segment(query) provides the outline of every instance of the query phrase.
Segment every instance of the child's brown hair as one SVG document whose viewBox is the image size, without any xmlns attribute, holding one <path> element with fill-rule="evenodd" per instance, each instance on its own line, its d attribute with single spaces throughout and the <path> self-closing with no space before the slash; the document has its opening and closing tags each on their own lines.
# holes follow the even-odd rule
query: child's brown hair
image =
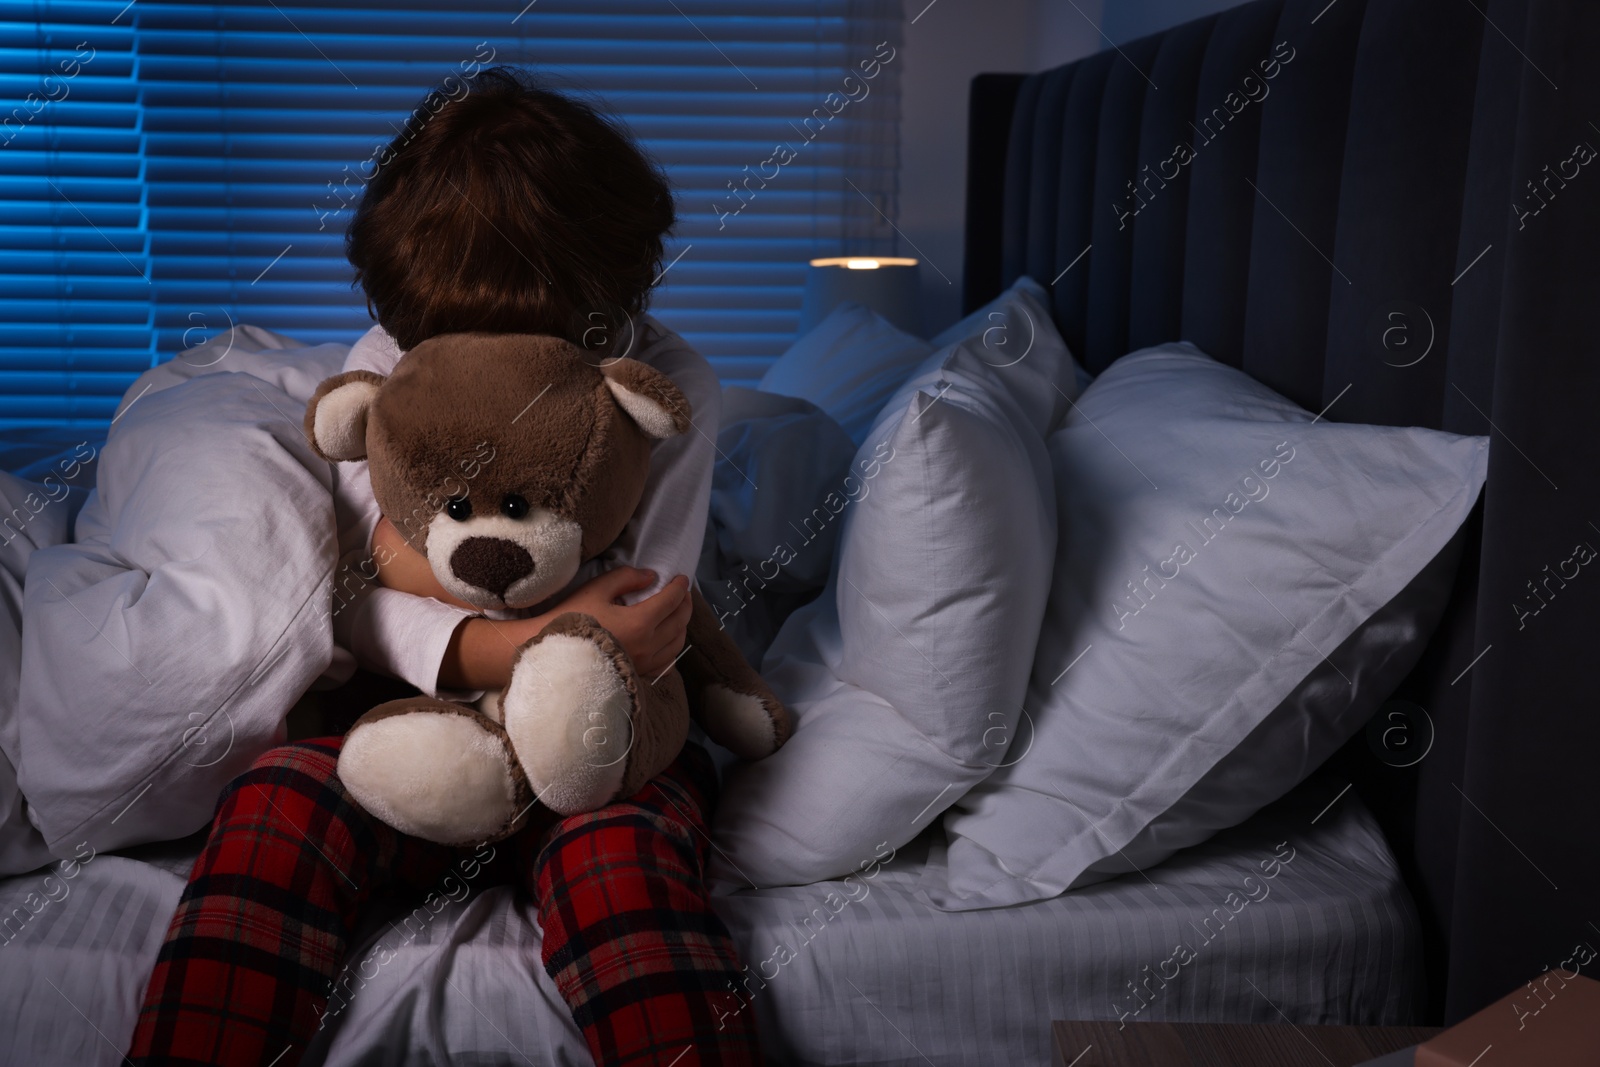
<svg viewBox="0 0 1600 1067">
<path fill-rule="evenodd" d="M 610 333 L 618 317 L 640 314 L 661 266 L 664 236 L 675 222 L 671 189 L 663 173 L 626 131 L 578 99 L 540 85 L 523 71 L 497 66 L 430 93 L 408 119 L 406 127 L 383 152 L 346 235 L 347 255 L 376 318 L 404 351 L 437 334 L 471 331 L 539 333 L 560 336 L 587 348 Z"/>
</svg>

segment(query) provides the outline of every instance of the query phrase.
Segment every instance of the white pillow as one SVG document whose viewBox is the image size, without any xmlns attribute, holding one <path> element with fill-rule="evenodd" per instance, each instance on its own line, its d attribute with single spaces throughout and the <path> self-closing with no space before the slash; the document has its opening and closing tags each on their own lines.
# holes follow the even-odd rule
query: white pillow
<svg viewBox="0 0 1600 1067">
<path fill-rule="evenodd" d="M 791 616 L 766 657 L 762 673 L 797 714 L 797 730 L 784 748 L 761 762 L 729 773 L 715 829 L 726 860 L 716 871 L 729 884 L 804 884 L 855 870 L 882 845 L 902 846 L 1000 762 L 1020 705 L 1044 604 L 1055 543 L 1055 507 L 1045 438 L 1064 416 L 1077 367 L 1063 346 L 1041 346 L 1033 357 L 1001 368 L 976 340 L 967 340 L 932 358 L 882 413 L 851 469 L 859 482 L 845 520 L 836 570 L 821 598 Z"/>
<path fill-rule="evenodd" d="M 768 370 L 759 384 L 760 391 L 807 399 L 836 420 L 850 436 L 852 443 L 860 446 L 874 418 L 907 376 L 935 350 L 928 342 L 904 332 L 864 306 L 849 302 L 839 305 L 815 327 L 797 340 Z"/>
<path fill-rule="evenodd" d="M 723 390 L 722 421 L 717 437 L 718 460 L 714 469 L 710 515 L 721 572 L 729 577 L 742 570 L 756 574 L 756 580 L 783 591 L 824 586 L 839 531 L 833 507 L 846 491 L 844 480 L 857 450 L 833 419 L 806 400 L 729 386 Z M 772 561 L 775 546 L 796 539 L 793 523 L 810 532 L 810 540 L 779 568 Z"/>
<path fill-rule="evenodd" d="M 1183 848 L 1199 844 L 1221 830 L 1239 824 L 1304 781 L 1372 718 L 1418 662 L 1451 595 L 1460 555 L 1459 533 L 1397 596 L 1367 620 L 1317 667 L 1253 730 L 1176 801 L 1115 854 L 1093 864 L 1071 884 L 1074 888 L 1151 867 Z"/>
<path fill-rule="evenodd" d="M 737 387 L 725 387 L 706 534 L 697 571 L 698 585 L 722 625 L 751 663 L 759 663 L 791 609 L 816 597 L 827 583 L 841 524 L 837 517 L 857 479 L 847 477 L 856 449 L 837 422 L 806 400 Z M 796 545 L 798 529 L 806 543 Z"/>
<path fill-rule="evenodd" d="M 1061 532 L 1052 588 L 1027 695 L 1032 740 L 946 815 L 947 866 L 927 869 L 921 891 L 935 905 L 956 910 L 1013 904 L 1058 895 L 1096 865 L 1124 851 L 1240 745 L 1332 653 L 1436 559 L 1466 518 L 1485 480 L 1488 440 L 1423 429 L 1341 424 L 1315 418 L 1243 374 L 1182 343 L 1126 356 L 1102 374 L 1051 442 Z"/>
<path fill-rule="evenodd" d="M 1022 276 L 1000 295 L 936 335 L 931 342 L 935 349 L 942 349 L 961 340 L 978 339 L 988 354 L 987 358 L 999 367 L 1031 356 L 1037 345 L 1065 350 L 1065 345 L 1055 327 L 1049 310 L 1050 296 L 1046 288 L 1028 276 Z M 1092 376 L 1075 363 L 1073 385 L 1067 389 L 1074 400 L 1092 380 Z"/>
</svg>

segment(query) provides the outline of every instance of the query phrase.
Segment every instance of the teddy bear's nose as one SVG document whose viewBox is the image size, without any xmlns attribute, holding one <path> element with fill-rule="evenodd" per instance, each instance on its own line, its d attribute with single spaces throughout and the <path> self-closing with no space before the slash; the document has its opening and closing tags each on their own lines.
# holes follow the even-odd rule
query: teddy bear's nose
<svg viewBox="0 0 1600 1067">
<path fill-rule="evenodd" d="M 456 548 L 450 557 L 450 567 L 455 576 L 465 582 L 500 596 L 515 582 L 533 572 L 536 564 L 528 551 L 511 541 L 501 538 L 479 536 L 465 539 Z"/>
</svg>

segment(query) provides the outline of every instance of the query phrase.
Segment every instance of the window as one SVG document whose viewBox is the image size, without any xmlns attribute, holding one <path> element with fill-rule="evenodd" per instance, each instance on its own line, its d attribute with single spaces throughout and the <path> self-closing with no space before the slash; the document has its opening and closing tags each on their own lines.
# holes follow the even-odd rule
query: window
<svg viewBox="0 0 1600 1067">
<path fill-rule="evenodd" d="M 253 322 L 309 343 L 352 340 L 371 323 L 343 257 L 343 232 L 374 156 L 426 90 L 450 75 L 494 63 L 526 64 L 561 85 L 596 94 L 666 167 L 678 192 L 680 220 L 652 311 L 706 353 L 725 381 L 750 383 L 793 338 L 808 257 L 893 250 L 901 5 L 883 0 L 539 0 L 528 3 L 200 4 L 77 0 L 5 4 L 0 139 L 0 268 L 7 339 L 0 360 L 0 426 L 52 422 L 103 426 L 129 382 L 143 369 L 231 323 Z"/>
</svg>

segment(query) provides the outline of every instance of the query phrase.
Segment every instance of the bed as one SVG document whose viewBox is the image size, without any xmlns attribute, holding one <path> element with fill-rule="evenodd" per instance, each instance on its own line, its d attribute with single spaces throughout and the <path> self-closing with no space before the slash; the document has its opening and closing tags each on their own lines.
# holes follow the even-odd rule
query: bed
<svg viewBox="0 0 1600 1067">
<path fill-rule="evenodd" d="M 770 1058 L 789 1064 L 1047 1063 L 1049 1019 L 1071 1017 L 1274 1021 L 1280 1010 L 1296 1022 L 1393 1022 L 1414 1018 L 1420 1007 L 1420 927 L 1395 862 L 1368 811 L 1344 804 L 1313 825 L 1311 821 L 1338 787 L 1318 779 L 1255 820 L 1138 877 L 1120 879 L 1030 906 L 953 915 L 933 910 L 912 895 L 927 842 L 915 842 L 875 877 L 870 891 L 825 924 L 816 918 L 829 884 L 728 894 L 718 906 L 747 959 L 758 967 L 782 943 L 796 954 L 754 997 Z M 587 1049 L 539 962 L 539 932 L 529 908 L 506 888 L 494 886 L 408 926 L 405 911 L 375 919 L 354 971 L 365 976 L 304 1063 L 588 1064 Z M 197 843 L 191 841 L 96 857 L 73 882 L 69 896 L 44 908 L 0 954 L 5 965 L 4 1062 L 22 1064 L 116 1064 Z M 1251 860 L 1289 839 L 1297 853 L 1268 898 L 1245 909 L 1199 954 L 1191 978 L 1147 1006 L 1130 990 L 1249 873 Z M 0 882 L 0 914 L 9 914 L 39 880 L 24 876 Z M 380 950 L 395 956 L 379 967 Z"/>
<path fill-rule="evenodd" d="M 1512 187 L 1600 110 L 1595 79 L 1579 74 L 1600 33 L 1600 16 L 1533 2 L 1489 4 L 1496 34 L 1469 4 L 1258 1 L 1050 72 L 978 77 L 971 92 L 965 305 L 974 310 L 1024 274 L 1049 283 L 1052 319 L 1089 371 L 1099 373 L 1130 349 L 1184 338 L 1327 419 L 1497 434 L 1486 496 L 1466 528 L 1456 588 L 1432 642 L 1397 694 L 1426 711 L 1428 758 L 1400 767 L 1361 737 L 1295 791 L 1246 822 L 1153 868 L 1025 905 L 955 912 L 931 908 L 916 887 L 946 853 L 936 827 L 897 852 L 861 899 L 830 919 L 814 917 L 827 883 L 725 892 L 718 907 L 752 963 L 788 944 L 793 954 L 753 999 L 776 1063 L 1046 1063 L 1049 1019 L 1066 1017 L 1397 1024 L 1457 1017 L 1498 996 L 1588 935 L 1582 907 L 1600 895 L 1600 855 L 1566 838 L 1597 815 L 1585 767 L 1600 742 L 1577 649 L 1596 618 L 1594 594 L 1556 600 L 1536 642 L 1520 639 L 1510 604 L 1557 544 L 1583 536 L 1600 466 L 1567 435 L 1600 385 L 1576 301 L 1550 298 L 1552 282 L 1593 285 L 1594 212 L 1575 211 L 1564 225 L 1519 227 L 1503 208 Z M 398 961 L 374 969 L 307 1056 L 306 1063 L 586 1063 L 582 1044 L 538 963 L 539 933 L 523 903 L 491 886 L 441 911 L 398 947 L 396 928 L 376 919 L 364 951 L 399 948 Z M 0 1063 L 117 1063 L 195 840 L 97 854 L 74 881 L 0 944 Z M 1264 103 L 1243 107 L 1159 194 L 1128 199 L 1128 184 L 1166 159 L 1172 139 L 1281 40 L 1295 51 Z M 1265 899 L 1244 908 L 1194 955 L 1190 980 L 1155 991 L 1147 975 L 1279 841 L 1296 855 Z M 41 889 L 37 873 L 0 881 L 0 917 Z M 1393 312 L 1431 342 L 1396 355 Z M 52 449 L 22 442 L 18 465 L 38 464 Z M 1533 708 L 1541 729 L 1521 729 Z"/>
<path fill-rule="evenodd" d="M 774 1063 L 968 1063 L 999 1055 L 1007 1062 L 1044 1064 L 1049 1057 L 1047 1021 L 1060 1017 L 1398 1023 L 1418 1017 L 1423 1006 L 1421 926 L 1400 870 L 1375 820 L 1336 776 L 1318 775 L 1253 819 L 1157 867 L 1028 905 L 953 913 L 932 907 L 918 892 L 923 879 L 944 862 L 944 842 L 935 828 L 921 834 L 866 878 L 767 888 L 726 885 L 717 905 L 752 968 L 754 999 Z M 504 886 L 472 886 L 435 913 L 401 904 L 373 917 L 349 972 L 348 995 L 307 1055 L 312 1063 L 586 1063 L 587 1051 L 539 962 L 540 934 L 527 904 Z M 116 1064 L 132 1030 L 135 1011 L 200 838 L 81 854 L 69 877 L 48 869 L 0 880 L 0 986 L 6 991 L 0 1060 L 10 1063 Z M 80 443 L 43 435 L 13 435 L 6 446 L 14 468 L 39 478 Z M 1225 906 L 1273 854 L 1292 856 L 1265 896 L 1233 911 Z M 1169 986 L 1151 978 L 1180 942 L 1196 947 L 1184 981 Z M 732 437 L 723 441 L 728 463 L 749 461 Z M 336 690 L 319 695 L 324 709 L 338 703 Z M 211 761 L 203 746 L 193 762 Z"/>
</svg>

